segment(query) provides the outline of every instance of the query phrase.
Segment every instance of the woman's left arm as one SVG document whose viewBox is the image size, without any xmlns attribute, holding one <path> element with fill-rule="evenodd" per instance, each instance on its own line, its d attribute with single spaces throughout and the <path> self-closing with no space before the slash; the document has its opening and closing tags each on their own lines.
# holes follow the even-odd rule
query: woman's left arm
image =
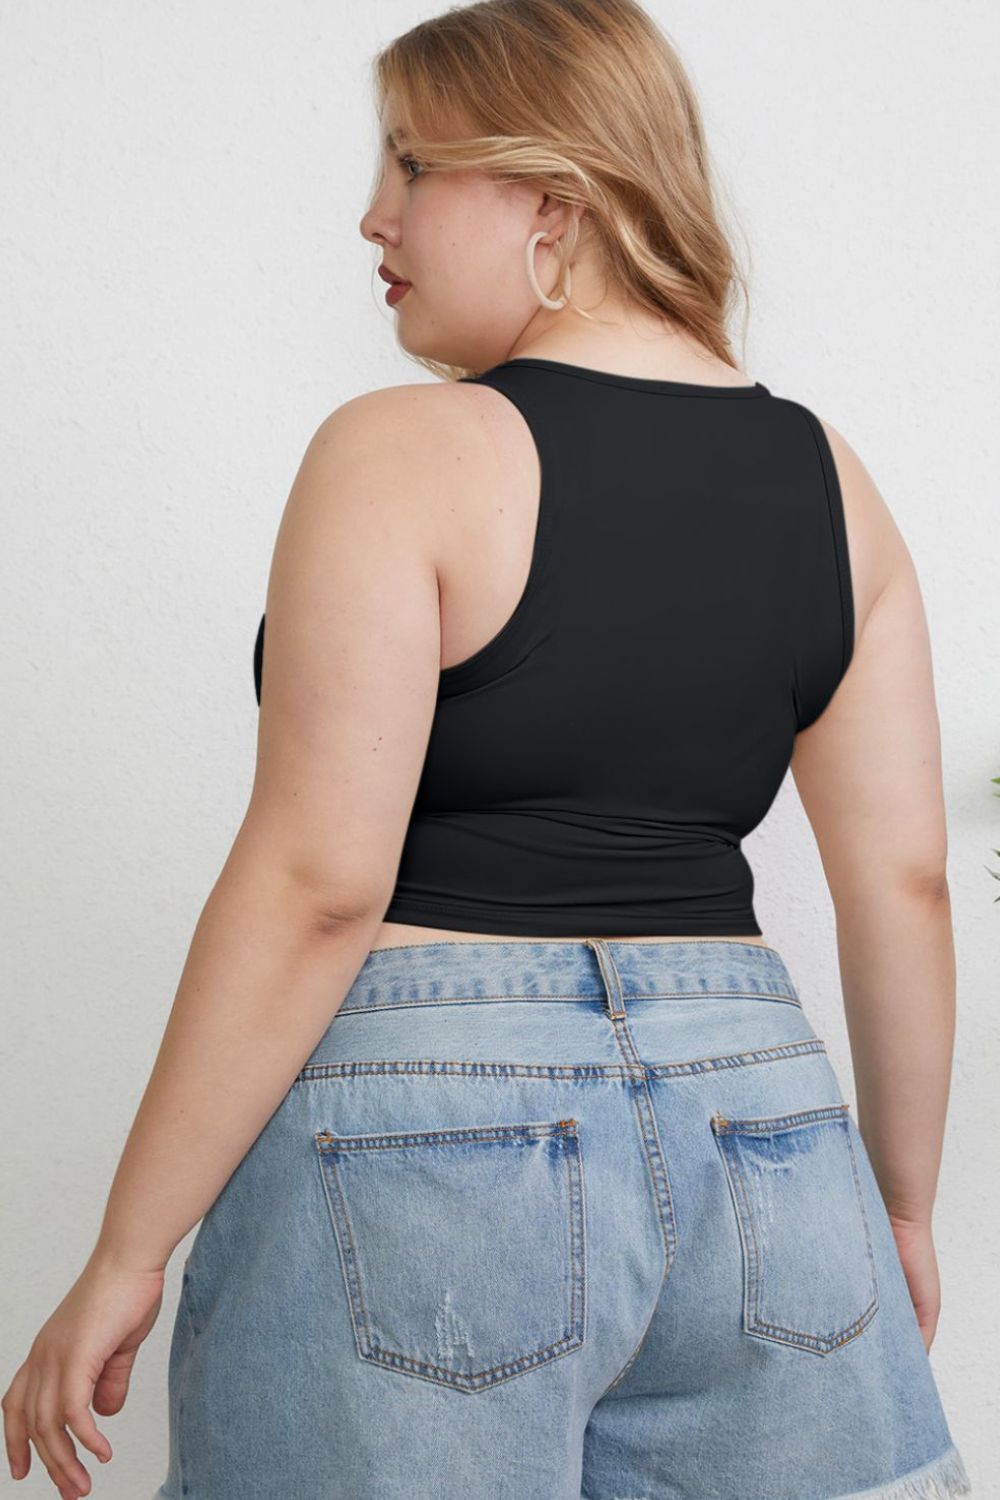
<svg viewBox="0 0 1000 1500">
<path fill-rule="evenodd" d="M 249 806 L 228 858 L 199 918 L 155 1063 L 113 1180 L 96 1244 L 79 1278 L 42 1328 L 2 1400 L 8 1463 L 15 1479 L 29 1472 L 31 1439 L 52 1480 L 67 1498 L 90 1489 L 69 1433 L 102 1460 L 111 1452 L 88 1407 L 105 1416 L 121 1410 L 137 1349 L 157 1319 L 169 1256 L 211 1205 L 278 1105 L 331 1021 L 367 955 L 391 894 L 434 716 L 440 664 L 438 545 L 447 510 L 441 471 L 442 421 L 461 408 L 450 387 L 400 386 L 354 398 L 325 419 L 306 449 L 279 527 L 267 593 L 267 636 L 255 776 Z"/>
</svg>

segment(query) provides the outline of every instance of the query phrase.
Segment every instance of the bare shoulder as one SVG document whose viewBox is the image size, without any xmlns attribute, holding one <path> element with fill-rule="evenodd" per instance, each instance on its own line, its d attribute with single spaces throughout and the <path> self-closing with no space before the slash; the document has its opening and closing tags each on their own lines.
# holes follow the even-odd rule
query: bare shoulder
<svg viewBox="0 0 1000 1500">
<path fill-rule="evenodd" d="M 426 538 L 446 546 L 458 496 L 478 489 L 510 435 L 512 418 L 523 425 L 517 412 L 492 390 L 473 384 L 442 381 L 405 383 L 375 389 L 348 399 L 321 421 L 310 440 L 301 465 L 321 479 L 318 488 L 350 505 L 352 496 L 378 508 L 387 522 L 418 528 Z"/>
<path fill-rule="evenodd" d="M 482 400 L 484 387 L 450 381 L 397 384 L 364 392 L 343 402 L 321 421 L 311 441 L 323 449 L 334 442 L 348 450 L 353 445 L 388 464 L 398 460 L 405 464 L 425 458 L 439 462 L 449 443 L 457 445 L 475 441 L 487 421 L 494 420 L 495 406 Z"/>
<path fill-rule="evenodd" d="M 460 398 L 465 389 L 450 382 L 432 383 L 406 383 L 374 389 L 347 399 L 320 422 L 310 441 L 310 448 L 333 461 L 340 457 L 347 461 L 363 460 L 374 464 L 382 471 L 396 466 L 418 476 L 421 460 L 441 457 L 441 443 L 451 435 L 459 435 L 465 403 Z"/>
<path fill-rule="evenodd" d="M 909 571 L 912 565 L 904 538 L 887 502 L 860 456 L 842 433 L 826 420 L 818 418 L 829 443 L 840 485 L 849 548 L 854 599 L 855 635 L 859 637 L 875 602 L 894 578 Z"/>
<path fill-rule="evenodd" d="M 490 444 L 472 386 L 409 384 L 372 391 L 345 401 L 318 424 L 299 465 L 276 537 L 266 599 L 267 626 L 255 777 L 250 806 L 240 834 L 241 849 L 291 873 L 312 904 L 327 913 L 381 915 L 390 897 L 434 719 L 440 677 L 442 569 L 449 505 L 462 514 L 460 479 Z"/>
</svg>

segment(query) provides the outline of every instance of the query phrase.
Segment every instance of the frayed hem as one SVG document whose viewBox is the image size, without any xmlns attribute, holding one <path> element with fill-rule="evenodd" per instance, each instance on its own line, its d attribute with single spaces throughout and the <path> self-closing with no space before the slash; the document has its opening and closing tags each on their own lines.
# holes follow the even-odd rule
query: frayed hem
<svg viewBox="0 0 1000 1500">
<path fill-rule="evenodd" d="M 880 1486 L 840 1497 L 840 1500 L 949 1500 L 972 1493 L 972 1485 L 958 1449 L 952 1446 L 935 1460 L 884 1486 Z"/>
</svg>

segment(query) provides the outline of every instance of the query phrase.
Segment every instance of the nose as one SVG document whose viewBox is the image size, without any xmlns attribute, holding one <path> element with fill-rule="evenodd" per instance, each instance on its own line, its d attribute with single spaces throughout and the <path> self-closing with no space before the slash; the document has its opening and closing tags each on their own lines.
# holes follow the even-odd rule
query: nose
<svg viewBox="0 0 1000 1500">
<path fill-rule="evenodd" d="M 379 245 L 392 241 L 393 235 L 392 218 L 388 211 L 384 193 L 380 188 L 373 197 L 366 211 L 359 220 L 359 230 L 363 238 L 374 244 Z"/>
<path fill-rule="evenodd" d="M 362 216 L 359 223 L 359 229 L 360 233 L 364 239 L 372 243 L 378 243 L 377 235 L 374 226 L 374 222 L 372 208 L 370 207 Z"/>
</svg>

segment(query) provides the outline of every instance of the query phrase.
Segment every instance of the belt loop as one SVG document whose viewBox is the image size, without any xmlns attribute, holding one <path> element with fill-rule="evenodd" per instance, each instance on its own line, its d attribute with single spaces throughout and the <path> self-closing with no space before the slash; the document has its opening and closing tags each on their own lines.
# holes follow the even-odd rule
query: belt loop
<svg viewBox="0 0 1000 1500">
<path fill-rule="evenodd" d="M 605 939 L 596 938 L 583 940 L 591 947 L 597 958 L 605 991 L 605 1003 L 609 1016 L 614 1019 L 627 1017 L 620 978 L 610 950 Z"/>
</svg>

